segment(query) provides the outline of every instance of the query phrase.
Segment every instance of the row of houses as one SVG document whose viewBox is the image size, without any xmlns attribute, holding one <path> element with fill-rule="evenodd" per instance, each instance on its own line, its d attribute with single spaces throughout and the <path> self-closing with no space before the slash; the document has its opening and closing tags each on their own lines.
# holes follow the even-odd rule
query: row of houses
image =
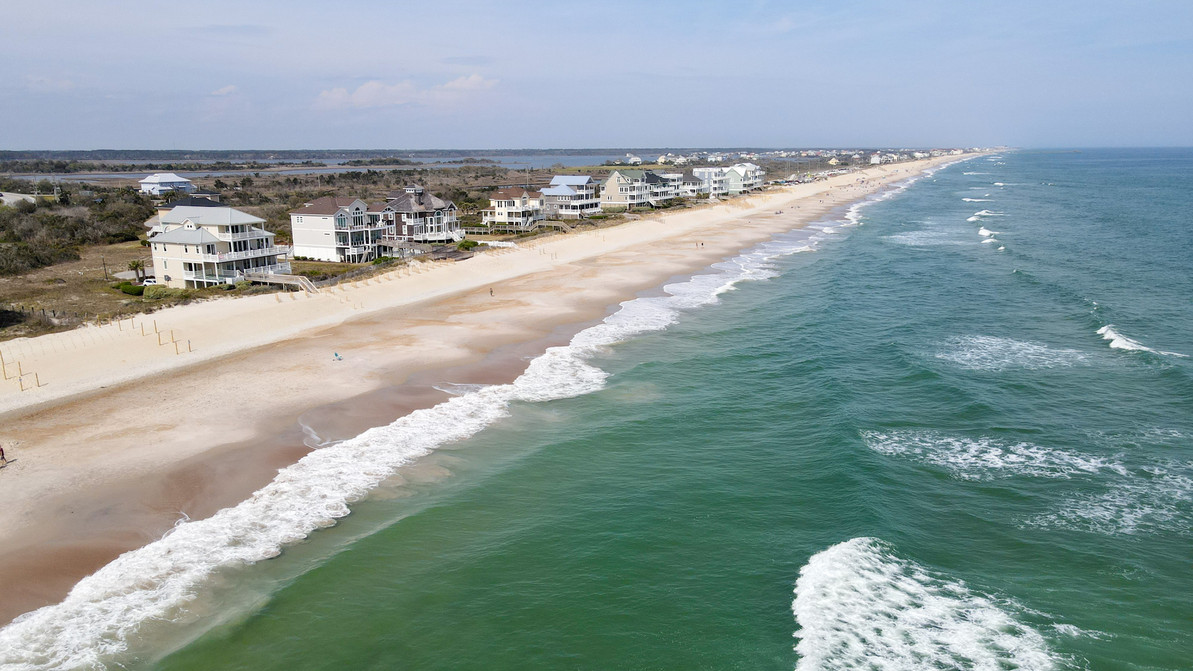
<svg viewBox="0 0 1193 671">
<path fill-rule="evenodd" d="M 564 220 L 577 219 L 607 211 L 619 211 L 640 207 L 658 207 L 676 199 L 691 198 L 716 198 L 736 195 L 761 188 L 765 172 L 755 164 L 743 163 L 732 166 L 696 168 L 685 172 L 671 172 L 637 169 L 614 169 L 604 181 L 598 181 L 589 176 L 555 176 L 549 185 L 536 192 L 523 187 L 511 187 L 499 190 L 491 195 L 489 208 L 482 212 L 482 224 L 491 228 L 520 229 L 532 228 L 536 222 L 548 219 Z"/>
</svg>

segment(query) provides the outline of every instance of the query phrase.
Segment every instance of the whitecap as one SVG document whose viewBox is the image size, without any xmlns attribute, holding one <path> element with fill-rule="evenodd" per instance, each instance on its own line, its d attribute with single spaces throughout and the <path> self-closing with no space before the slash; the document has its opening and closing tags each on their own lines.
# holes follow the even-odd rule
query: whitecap
<svg viewBox="0 0 1193 671">
<path fill-rule="evenodd" d="M 1083 352 L 1071 349 L 1054 348 L 1041 343 L 991 336 L 972 335 L 951 338 L 943 342 L 935 357 L 955 364 L 965 369 L 996 371 L 1013 368 L 1036 369 L 1071 366 L 1084 363 L 1087 357 Z"/>
<path fill-rule="evenodd" d="M 1160 355 L 1187 358 L 1188 355 L 1175 352 L 1155 350 L 1142 344 L 1135 340 L 1125 336 L 1113 329 L 1112 323 L 1098 329 L 1097 333 L 1102 336 L 1104 340 L 1110 341 L 1109 346 L 1113 349 L 1118 349 L 1132 351 L 1144 351 Z"/>
<path fill-rule="evenodd" d="M 991 202 L 991 199 L 985 198 L 970 198 L 966 197 L 961 199 L 965 202 Z"/>
<path fill-rule="evenodd" d="M 998 233 L 997 232 L 991 231 L 983 226 L 979 229 L 978 234 L 983 237 L 990 237 Z"/>
<path fill-rule="evenodd" d="M 936 575 L 916 563 L 898 558 L 883 542 L 872 538 L 856 538 L 833 546 L 811 557 L 797 579 L 792 609 L 799 628 L 796 632 L 797 671 L 853 671 L 859 669 L 906 671 L 929 669 L 970 669 L 986 671 L 1011 668 L 1029 671 L 1056 669 L 1060 660 L 1050 651 L 1042 634 L 1016 618 L 1017 604 L 972 591 L 964 582 Z"/>
<path fill-rule="evenodd" d="M 1132 535 L 1140 533 L 1168 532 L 1186 534 L 1193 530 L 1193 470 L 1188 463 L 1144 468 L 1112 483 L 1103 492 L 1078 494 L 1065 499 L 1055 511 L 1026 519 L 1026 525 L 1053 529 L 1057 528 L 1113 535 Z"/>
<path fill-rule="evenodd" d="M 1017 476 L 1052 478 L 1070 478 L 1074 476 L 1108 472 L 1124 475 L 1128 473 L 1125 467 L 1115 459 L 1046 447 L 1027 442 L 1010 442 L 988 437 L 972 438 L 927 430 L 886 432 L 868 431 L 862 433 L 862 438 L 869 449 L 888 456 L 905 458 L 944 469 L 960 479 L 981 480 Z"/>
<path fill-rule="evenodd" d="M 1000 242 L 996 239 L 992 237 L 987 237 L 989 238 L 984 239 L 981 241 L 983 244 L 992 243 L 996 243 Z"/>
</svg>

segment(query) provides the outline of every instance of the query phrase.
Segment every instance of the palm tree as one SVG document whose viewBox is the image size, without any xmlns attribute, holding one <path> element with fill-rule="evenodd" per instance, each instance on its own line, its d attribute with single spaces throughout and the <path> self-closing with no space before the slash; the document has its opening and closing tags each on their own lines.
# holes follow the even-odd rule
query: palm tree
<svg viewBox="0 0 1193 671">
<path fill-rule="evenodd" d="M 138 259 L 139 260 L 133 260 L 128 263 L 128 269 L 134 271 L 137 281 L 141 282 L 143 278 L 144 262 Z"/>
</svg>

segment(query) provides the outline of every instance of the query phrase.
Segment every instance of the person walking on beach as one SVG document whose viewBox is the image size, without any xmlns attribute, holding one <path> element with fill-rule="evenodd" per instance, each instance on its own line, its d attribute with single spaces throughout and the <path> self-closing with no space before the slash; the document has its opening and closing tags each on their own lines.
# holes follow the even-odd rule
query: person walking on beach
<svg viewBox="0 0 1193 671">
<path fill-rule="evenodd" d="M 4 450 L 2 446 L 0 446 L 0 467 L 6 466 L 8 462 L 5 456 Z"/>
<path fill-rule="evenodd" d="M 493 288 L 490 288 L 490 295 L 491 297 L 494 296 L 494 292 Z"/>
</svg>

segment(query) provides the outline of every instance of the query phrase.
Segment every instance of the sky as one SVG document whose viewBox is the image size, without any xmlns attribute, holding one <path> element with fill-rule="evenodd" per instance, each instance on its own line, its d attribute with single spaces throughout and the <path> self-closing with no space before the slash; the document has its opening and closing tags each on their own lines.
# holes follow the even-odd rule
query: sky
<svg viewBox="0 0 1193 671">
<path fill-rule="evenodd" d="M 0 9 L 0 149 L 337 149 L 697 147 L 1193 146 L 1193 2 L 1179 1 L 794 1 L 508 2 L 250 1 L 183 3 L 64 1 L 48 4 L 7 1 Z"/>
</svg>

